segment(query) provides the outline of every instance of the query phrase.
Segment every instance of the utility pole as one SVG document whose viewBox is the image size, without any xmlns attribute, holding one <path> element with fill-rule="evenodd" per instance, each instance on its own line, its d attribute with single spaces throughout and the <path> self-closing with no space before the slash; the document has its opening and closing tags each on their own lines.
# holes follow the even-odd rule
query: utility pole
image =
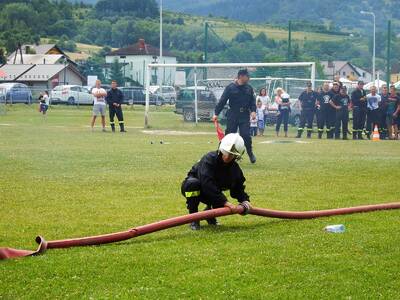
<svg viewBox="0 0 400 300">
<path fill-rule="evenodd" d="M 290 62 L 291 60 L 291 38 L 292 24 L 290 20 L 289 19 L 288 34 L 288 46 L 287 61 Z"/>
<path fill-rule="evenodd" d="M 208 29 L 209 25 L 207 21 L 205 22 L 204 35 L 205 35 L 204 42 L 204 63 L 207 63 L 208 61 Z"/>
<path fill-rule="evenodd" d="M 207 21 L 205 22 L 204 33 L 204 58 L 203 56 L 204 63 L 207 63 L 208 61 L 208 31 L 209 25 Z M 204 68 L 203 73 L 203 79 L 206 80 L 207 78 L 207 68 Z"/>
<path fill-rule="evenodd" d="M 387 47 L 387 69 L 387 76 L 386 80 L 387 82 L 387 86 L 389 89 L 390 85 L 391 67 L 390 65 L 391 59 L 391 20 L 389 20 L 388 23 L 388 29 L 387 36 L 388 34 Z"/>
<path fill-rule="evenodd" d="M 375 68 L 375 59 L 376 53 L 375 55 L 376 47 L 376 17 L 374 12 L 371 12 L 361 11 L 360 14 L 371 15 L 373 18 L 373 48 L 372 67 L 372 76 L 373 78 L 372 83 L 373 81 L 375 86 L 376 75 L 374 74 L 376 73 Z M 378 85 L 379 87 L 379 84 Z"/>
</svg>

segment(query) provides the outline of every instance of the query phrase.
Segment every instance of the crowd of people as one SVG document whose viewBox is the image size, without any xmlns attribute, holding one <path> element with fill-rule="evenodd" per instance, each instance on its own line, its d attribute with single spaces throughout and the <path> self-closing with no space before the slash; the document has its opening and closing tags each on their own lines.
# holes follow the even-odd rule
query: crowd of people
<svg viewBox="0 0 400 300">
<path fill-rule="evenodd" d="M 359 81 L 355 90 L 349 95 L 346 87 L 338 80 L 332 83 L 326 82 L 317 91 L 313 90 L 311 82 L 307 83 L 306 88 L 300 95 L 298 99 L 301 107 L 300 122 L 296 137 L 300 139 L 305 130 L 308 138 L 312 138 L 314 119 L 317 121 L 318 138 L 322 138 L 326 131 L 326 139 L 347 139 L 350 133 L 354 140 L 370 139 L 375 127 L 379 129 L 380 139 L 399 139 L 400 115 L 400 96 L 394 85 L 381 87 L 381 93 L 378 93 L 377 87 L 372 86 L 368 94 L 364 89 L 364 81 Z M 288 126 L 291 109 L 290 96 L 281 88 L 276 88 L 274 100 L 270 102 L 265 88 L 261 88 L 256 99 L 256 114 L 250 116 L 250 136 L 263 136 L 269 112 L 277 115 L 275 130 L 277 136 L 279 136 L 281 125 L 283 124 L 285 137 L 288 137 Z M 349 114 L 352 110 L 352 129 L 349 128 Z"/>
</svg>

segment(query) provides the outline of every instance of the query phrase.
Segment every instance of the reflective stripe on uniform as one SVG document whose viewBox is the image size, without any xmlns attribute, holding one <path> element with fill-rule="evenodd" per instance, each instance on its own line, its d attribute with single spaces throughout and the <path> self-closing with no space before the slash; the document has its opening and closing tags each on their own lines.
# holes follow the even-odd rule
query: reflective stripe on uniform
<svg viewBox="0 0 400 300">
<path fill-rule="evenodd" d="M 123 121 L 119 121 L 119 124 L 123 124 L 125 122 Z"/>
<path fill-rule="evenodd" d="M 110 125 L 114 125 L 116 123 L 114 122 L 110 122 Z"/>
<path fill-rule="evenodd" d="M 185 197 L 188 198 L 195 197 L 200 195 L 200 191 L 191 191 L 189 192 L 185 192 Z"/>
</svg>

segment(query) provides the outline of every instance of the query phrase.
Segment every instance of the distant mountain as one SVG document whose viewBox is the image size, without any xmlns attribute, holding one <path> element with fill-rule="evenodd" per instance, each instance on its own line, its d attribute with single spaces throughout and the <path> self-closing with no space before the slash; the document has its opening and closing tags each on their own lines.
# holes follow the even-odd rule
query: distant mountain
<svg viewBox="0 0 400 300">
<path fill-rule="evenodd" d="M 208 16 L 206 15 L 220 16 L 247 22 L 264 23 L 287 24 L 289 20 L 306 20 L 312 22 L 326 23 L 328 21 L 339 27 L 357 28 L 370 25 L 369 16 L 364 16 L 360 14 L 360 10 L 374 11 L 376 13 L 378 26 L 383 27 L 386 23 L 387 19 L 391 18 L 399 21 L 400 17 L 399 0 L 350 0 L 342 1 L 297 0 L 204 0 L 196 2 L 192 0 L 168 0 L 163 3 L 169 9 L 175 11 Z"/>
</svg>

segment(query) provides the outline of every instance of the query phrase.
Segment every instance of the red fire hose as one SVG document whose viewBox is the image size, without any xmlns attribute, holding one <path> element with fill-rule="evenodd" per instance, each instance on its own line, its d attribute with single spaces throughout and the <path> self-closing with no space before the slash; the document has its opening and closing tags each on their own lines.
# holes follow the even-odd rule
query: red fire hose
<svg viewBox="0 0 400 300">
<path fill-rule="evenodd" d="M 244 213 L 244 208 L 239 205 L 232 209 L 228 207 L 214 209 L 197 213 L 173 218 L 130 229 L 126 231 L 108 234 L 81 238 L 51 241 L 46 241 L 40 236 L 36 237 L 36 242 L 40 245 L 36 251 L 12 249 L 13 248 L 0 248 L 0 259 L 7 259 L 35 255 L 43 253 L 48 249 L 95 245 L 117 242 L 169 228 L 197 221 L 211 218 Z M 400 209 L 400 202 L 391 203 L 371 205 L 326 210 L 298 212 L 282 211 L 258 208 L 251 208 L 249 214 L 267 217 L 287 219 L 307 219 L 338 215 L 366 212 L 379 210 Z"/>
</svg>

